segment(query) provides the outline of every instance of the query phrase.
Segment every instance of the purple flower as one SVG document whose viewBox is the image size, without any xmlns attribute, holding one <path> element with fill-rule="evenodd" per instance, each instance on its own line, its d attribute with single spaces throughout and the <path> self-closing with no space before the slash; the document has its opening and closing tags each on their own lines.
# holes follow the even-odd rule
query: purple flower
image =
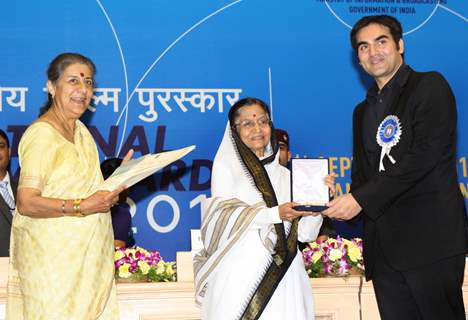
<svg viewBox="0 0 468 320">
<path fill-rule="evenodd" d="M 124 264 L 125 262 L 125 258 L 121 258 L 123 259 L 120 259 L 116 261 L 115 262 L 115 267 L 117 268 Z"/>
<path fill-rule="evenodd" d="M 324 271 L 325 274 L 329 274 L 332 273 L 332 265 L 327 263 L 324 263 L 323 267 Z"/>
<path fill-rule="evenodd" d="M 338 273 L 341 274 L 346 274 L 351 268 L 351 267 L 346 260 L 346 258 L 342 258 L 340 261 L 338 269 Z"/>
<path fill-rule="evenodd" d="M 324 264 L 329 262 L 329 258 L 328 255 L 324 255 L 326 254 L 322 255 L 321 259 L 320 257 L 321 260 Z"/>
<path fill-rule="evenodd" d="M 312 261 L 312 254 L 313 254 L 311 250 L 306 250 L 308 249 L 304 250 L 302 254 L 303 254 L 303 258 L 305 265 L 310 265 Z"/>
</svg>

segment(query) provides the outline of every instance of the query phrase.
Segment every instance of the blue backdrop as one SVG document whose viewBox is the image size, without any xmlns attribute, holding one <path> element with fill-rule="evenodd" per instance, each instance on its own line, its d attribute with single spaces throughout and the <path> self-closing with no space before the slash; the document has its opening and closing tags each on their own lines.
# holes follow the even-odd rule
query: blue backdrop
<svg viewBox="0 0 468 320">
<path fill-rule="evenodd" d="M 448 79 L 456 96 L 459 114 L 459 150 L 458 164 L 461 189 L 466 199 L 468 195 L 466 155 L 468 151 L 467 120 L 468 93 L 466 85 L 468 66 L 468 2 L 456 0 L 277 0 L 197 1 L 183 0 L 98 1 L 29 1 L 5 1 L 0 7 L 0 127 L 7 132 L 12 142 L 12 172 L 18 173 L 17 146 L 23 130 L 37 117 L 40 106 L 45 100 L 45 71 L 50 60 L 59 53 L 66 51 L 79 52 L 91 58 L 98 67 L 94 106 L 83 116 L 97 142 L 101 159 L 124 154 L 130 148 L 135 148 L 136 156 L 196 144 L 197 150 L 135 188 L 131 197 L 136 243 L 149 249 L 158 249 L 167 260 L 174 260 L 176 251 L 190 249 L 190 229 L 200 228 L 200 200 L 210 195 L 209 184 L 212 161 L 223 133 L 229 108 L 239 97 L 256 96 L 268 102 L 272 108 L 275 125 L 290 131 L 293 155 L 301 157 L 329 156 L 331 168 L 339 175 L 337 182 L 338 193 L 348 190 L 351 159 L 351 119 L 354 106 L 362 99 L 371 80 L 360 69 L 349 43 L 350 26 L 365 14 L 392 14 L 401 19 L 405 32 L 405 59 L 416 71 L 439 70 Z M 359 235 L 360 228 L 336 225 L 340 233 L 346 236 Z"/>
</svg>

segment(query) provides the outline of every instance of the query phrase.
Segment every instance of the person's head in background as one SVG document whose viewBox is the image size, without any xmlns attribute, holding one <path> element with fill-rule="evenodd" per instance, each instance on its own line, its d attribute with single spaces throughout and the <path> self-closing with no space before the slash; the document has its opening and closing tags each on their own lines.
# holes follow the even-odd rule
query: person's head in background
<svg viewBox="0 0 468 320">
<path fill-rule="evenodd" d="M 291 154 L 289 146 L 289 136 L 286 130 L 276 128 L 275 131 L 276 136 L 279 148 L 279 160 L 280 164 L 286 167 L 288 166 L 288 162 L 289 162 L 291 158 Z"/>
<path fill-rule="evenodd" d="M 5 176 L 8 170 L 8 168 L 10 160 L 10 146 L 8 137 L 4 131 L 0 129 L 0 180 L 2 180 Z"/>
<path fill-rule="evenodd" d="M 105 180 L 113 174 L 116 169 L 120 166 L 123 160 L 120 158 L 108 158 L 102 162 L 100 166 L 101 170 L 104 180 Z M 129 189 L 126 189 L 120 193 L 119 198 L 119 203 L 123 203 L 127 201 L 126 200 L 129 194 Z"/>
</svg>

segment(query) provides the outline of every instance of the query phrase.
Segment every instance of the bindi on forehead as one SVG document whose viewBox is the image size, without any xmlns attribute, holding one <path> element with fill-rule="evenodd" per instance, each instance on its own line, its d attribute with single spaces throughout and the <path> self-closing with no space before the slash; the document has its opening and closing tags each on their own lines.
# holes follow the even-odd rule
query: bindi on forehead
<svg viewBox="0 0 468 320">
<path fill-rule="evenodd" d="M 84 73 L 82 72 L 80 72 L 80 76 L 83 78 L 84 77 Z"/>
<path fill-rule="evenodd" d="M 253 114 L 254 119 L 256 116 L 256 114 Z"/>
</svg>

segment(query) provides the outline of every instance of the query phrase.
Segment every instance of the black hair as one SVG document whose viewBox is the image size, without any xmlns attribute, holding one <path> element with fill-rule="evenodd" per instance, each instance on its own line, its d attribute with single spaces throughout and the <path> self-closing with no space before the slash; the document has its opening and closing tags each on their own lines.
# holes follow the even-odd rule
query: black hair
<svg viewBox="0 0 468 320">
<path fill-rule="evenodd" d="M 240 114 L 240 109 L 246 106 L 257 105 L 259 105 L 267 114 L 270 120 L 271 118 L 271 114 L 268 105 L 260 99 L 251 97 L 247 97 L 237 101 L 231 108 L 228 115 L 229 120 L 232 130 L 235 130 L 235 126 L 236 124 L 235 122 L 238 118 Z M 272 132 L 272 136 L 274 134 L 273 130 Z"/>
<path fill-rule="evenodd" d="M 10 145 L 8 137 L 6 133 L 1 129 L 0 130 L 0 137 L 1 137 L 6 141 L 7 147 L 8 149 L 10 146 Z"/>
<path fill-rule="evenodd" d="M 78 53 L 61 53 L 54 58 L 50 63 L 47 70 L 47 76 L 48 80 L 55 84 L 62 75 L 65 69 L 72 64 L 79 63 L 87 65 L 90 69 L 92 73 L 93 79 L 96 73 L 96 69 L 95 65 L 92 60 Z M 41 107 L 39 116 L 43 115 L 51 106 L 53 102 L 53 96 L 48 92 L 48 98 L 44 105 Z"/>
<path fill-rule="evenodd" d="M 393 39 L 396 44 L 396 47 L 399 51 L 399 41 L 402 39 L 403 33 L 401 24 L 395 17 L 387 15 L 373 15 L 371 16 L 365 16 L 356 22 L 352 29 L 350 34 L 351 44 L 356 53 L 359 46 L 358 45 L 356 37 L 358 32 L 363 28 L 367 27 L 371 24 L 378 24 L 386 27 L 389 29 Z"/>
<path fill-rule="evenodd" d="M 106 179 L 110 176 L 111 176 L 114 171 L 121 165 L 122 161 L 122 159 L 120 158 L 110 158 L 103 161 L 100 166 L 102 174 L 103 174 L 103 178 Z"/>
</svg>

